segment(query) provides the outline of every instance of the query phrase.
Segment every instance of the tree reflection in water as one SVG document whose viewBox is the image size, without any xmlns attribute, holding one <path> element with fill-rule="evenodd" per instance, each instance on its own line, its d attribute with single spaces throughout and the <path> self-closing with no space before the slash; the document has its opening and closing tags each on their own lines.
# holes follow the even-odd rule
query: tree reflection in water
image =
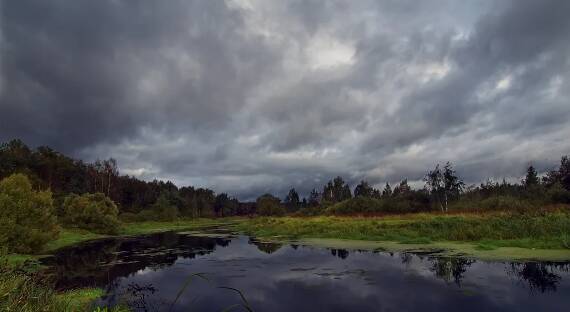
<svg viewBox="0 0 570 312">
<path fill-rule="evenodd" d="M 251 244 L 255 245 L 258 249 L 259 250 L 267 254 L 271 254 L 282 248 L 284 244 L 280 244 L 271 242 L 263 242 L 253 238 L 250 238 L 248 242 L 250 244 Z"/>
<path fill-rule="evenodd" d="M 461 282 L 464 277 L 464 275 L 467 271 L 467 268 L 471 266 L 475 261 L 470 259 L 455 257 L 438 257 L 436 258 L 430 258 L 430 262 L 432 263 L 431 270 L 434 272 L 435 276 L 443 280 L 448 283 L 452 281 L 458 286 L 461 287 Z"/>
<path fill-rule="evenodd" d="M 561 280 L 561 276 L 555 273 L 555 271 L 563 271 L 568 272 L 570 265 L 562 263 L 526 262 L 528 263 L 510 263 L 507 267 L 507 274 L 512 277 L 516 278 L 521 283 L 527 285 L 531 293 L 539 292 L 542 293 L 553 291 L 551 292 L 557 291 L 557 287 Z"/>
</svg>

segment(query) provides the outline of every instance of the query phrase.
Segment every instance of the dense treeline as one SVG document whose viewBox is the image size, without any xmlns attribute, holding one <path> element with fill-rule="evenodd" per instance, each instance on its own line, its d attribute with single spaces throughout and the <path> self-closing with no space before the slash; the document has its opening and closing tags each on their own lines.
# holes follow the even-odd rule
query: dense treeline
<svg viewBox="0 0 570 312">
<path fill-rule="evenodd" d="M 195 188 L 191 186 L 179 187 L 169 181 L 143 181 L 131 176 L 119 174 L 117 163 L 114 159 L 86 163 L 80 160 L 75 160 L 47 147 L 39 147 L 33 151 L 20 140 L 13 140 L 0 145 L 0 179 L 7 177 L 14 173 L 21 173 L 27 175 L 35 189 L 50 190 L 53 194 L 56 207 L 61 207 L 67 195 L 72 194 L 100 193 L 110 198 L 117 206 L 120 213 L 125 215 L 126 219 L 141 220 L 149 220 L 158 219 L 165 220 L 181 217 L 206 217 L 249 214 L 254 212 L 255 207 L 250 204 L 240 204 L 237 200 L 224 193 L 216 195 L 214 191 L 206 188 Z"/>
<path fill-rule="evenodd" d="M 61 226 L 85 229 L 95 233 L 110 234 L 117 233 L 121 225 L 119 219 L 126 222 L 145 221 L 172 221 L 179 218 L 218 217 L 241 215 L 318 215 L 377 214 L 459 210 L 466 211 L 488 211 L 493 210 L 526 211 L 551 204 L 570 204 L 570 159 L 566 156 L 562 157 L 559 167 L 540 176 L 533 166 L 529 166 L 525 177 L 520 183 L 496 182 L 488 181 L 479 185 L 466 186 L 451 164 L 437 165 L 424 176 L 425 187 L 413 190 L 405 179 L 393 187 L 387 182 L 381 191 L 365 181 L 361 181 L 354 189 L 339 176 L 329 181 L 319 190 L 314 188 L 307 198 L 301 198 L 293 187 L 282 201 L 271 194 L 263 194 L 253 203 L 242 203 L 225 193 L 216 194 L 213 190 L 188 186 L 178 187 L 171 182 L 157 181 L 147 182 L 128 175 L 120 175 L 116 161 L 112 159 L 87 163 L 70 158 L 47 147 L 41 147 L 33 150 L 17 139 L 0 145 L 0 210 L 3 216 L 0 222 L 0 243 L 12 251 L 27 252 L 38 250 L 47 242 L 57 236 Z"/>
<path fill-rule="evenodd" d="M 437 165 L 424 176 L 425 188 L 413 190 L 405 179 L 393 187 L 387 183 L 382 190 L 374 188 L 366 181 L 362 181 L 353 188 L 340 177 L 330 180 L 320 189 L 313 189 L 307 198 L 301 198 L 293 187 L 282 201 L 271 194 L 261 195 L 255 203 L 242 203 L 225 193 L 216 194 L 213 190 L 189 186 L 179 187 L 169 181 L 143 181 L 129 175 L 120 175 L 116 161 L 112 159 L 88 163 L 70 158 L 47 147 L 41 147 L 33 150 L 17 139 L 0 145 L 0 179 L 15 173 L 24 173 L 30 180 L 36 189 L 49 190 L 54 193 L 54 205 L 58 210 L 63 204 L 65 197 L 70 194 L 102 193 L 111 199 L 124 219 L 128 221 L 161 220 L 171 220 L 181 217 L 185 218 L 258 214 L 265 215 L 280 215 L 288 213 L 307 214 L 384 213 L 400 213 L 439 210 L 444 211 L 461 209 L 476 210 L 528 208 L 539 205 L 570 202 L 570 159 L 566 156 L 562 157 L 560 166 L 541 177 L 531 165 L 523 181 L 516 183 L 488 181 L 479 185 L 466 186 L 453 168 L 450 162 L 443 166 Z"/>
</svg>

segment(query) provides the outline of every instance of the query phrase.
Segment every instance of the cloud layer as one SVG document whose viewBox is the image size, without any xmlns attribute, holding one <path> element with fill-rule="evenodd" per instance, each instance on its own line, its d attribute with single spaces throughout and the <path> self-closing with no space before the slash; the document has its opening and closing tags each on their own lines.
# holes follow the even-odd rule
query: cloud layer
<svg viewBox="0 0 570 312">
<path fill-rule="evenodd" d="M 475 1 L 348 1 L 308 0 L 270 2 L 261 0 L 195 1 L 62 1 L 2 1 L 0 43 L 0 141 L 18 137 L 33 145 L 48 145 L 86 160 L 117 157 L 122 172 L 148 179 L 169 179 L 177 183 L 207 186 L 248 200 L 265 191 L 281 195 L 293 185 L 304 193 L 338 174 L 353 182 L 364 178 L 377 185 L 406 178 L 419 181 L 427 169 L 437 162 L 453 161 L 467 182 L 476 182 L 487 178 L 520 177 L 529 161 L 545 170 L 555 165 L 561 155 L 570 153 L 570 18 L 570 1 Z"/>
</svg>

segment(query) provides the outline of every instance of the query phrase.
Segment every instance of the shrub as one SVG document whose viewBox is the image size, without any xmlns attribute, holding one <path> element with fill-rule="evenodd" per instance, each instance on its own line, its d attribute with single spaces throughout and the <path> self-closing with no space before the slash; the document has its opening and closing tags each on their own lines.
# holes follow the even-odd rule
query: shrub
<svg viewBox="0 0 570 312">
<path fill-rule="evenodd" d="M 560 183 L 556 183 L 551 187 L 550 187 L 547 193 L 548 198 L 553 202 L 556 203 L 561 203 L 570 204 L 570 191 L 564 189 Z"/>
<path fill-rule="evenodd" d="M 479 211 L 495 211 L 499 210 L 508 211 L 524 211 L 536 208 L 534 204 L 527 200 L 512 196 L 497 195 L 482 199 L 466 198 L 452 204 L 451 209 L 456 210 Z"/>
<path fill-rule="evenodd" d="M 52 196 L 51 192 L 47 191 L 33 191 L 31 183 L 25 175 L 21 174 L 15 174 L 3 179 L 0 183 L 0 245 L 4 246 L 11 252 L 30 253 L 40 251 L 45 244 L 50 241 L 57 238 L 59 230 L 54 212 Z"/>
<path fill-rule="evenodd" d="M 90 194 L 88 193 L 80 196 L 75 194 L 71 194 L 65 198 L 62 208 L 63 214 L 60 219 L 64 225 L 88 230 L 96 233 L 107 234 L 115 234 L 118 232 L 120 225 L 118 218 L 118 210 L 113 201 L 101 193 Z"/>
<path fill-rule="evenodd" d="M 346 200 L 331 206 L 326 209 L 326 213 L 331 214 L 341 215 L 348 214 L 358 214 L 375 213 L 383 211 L 383 202 L 380 200 L 372 198 L 359 196 L 352 199 Z"/>
<path fill-rule="evenodd" d="M 134 213 L 128 212 L 124 212 L 119 215 L 119 220 L 123 222 L 128 223 L 137 222 L 138 220 L 138 215 Z"/>
<path fill-rule="evenodd" d="M 277 216 L 285 214 L 285 209 L 280 203 L 279 199 L 269 194 L 261 195 L 256 201 L 257 211 L 258 214 L 267 216 L 271 215 L 275 215 Z"/>
<path fill-rule="evenodd" d="M 524 210 L 529 209 L 534 207 L 527 201 L 515 197 L 509 196 L 493 196 L 488 198 L 481 201 L 480 205 L 483 210 Z"/>
<path fill-rule="evenodd" d="M 364 214 L 387 213 L 405 213 L 425 211 L 430 210 L 429 198 L 416 192 L 405 196 L 400 196 L 396 198 L 390 198 L 380 199 L 368 197 L 356 197 L 336 204 L 327 208 L 326 211 L 329 214 L 341 215 L 352 214 Z"/>
<path fill-rule="evenodd" d="M 136 219 L 136 221 L 155 221 L 159 220 L 159 218 L 156 212 L 152 210 L 148 209 L 141 211 L 137 214 Z"/>
</svg>

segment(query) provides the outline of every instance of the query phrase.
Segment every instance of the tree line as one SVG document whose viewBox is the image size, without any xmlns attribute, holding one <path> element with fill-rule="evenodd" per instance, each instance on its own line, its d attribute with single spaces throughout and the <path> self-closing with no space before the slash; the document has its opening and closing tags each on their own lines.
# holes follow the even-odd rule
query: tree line
<svg viewBox="0 0 570 312">
<path fill-rule="evenodd" d="M 428 211 L 471 210 L 522 209 L 557 203 L 570 203 L 570 162 L 568 156 L 562 157 L 559 167 L 540 176 L 533 166 L 528 166 L 525 178 L 518 183 L 487 181 L 478 185 L 466 185 L 458 175 L 451 162 L 442 165 L 437 164 L 425 174 L 423 189 L 411 189 L 406 178 L 392 187 L 388 182 L 379 190 L 362 179 L 353 189 L 340 175 L 330 180 L 319 189 L 315 188 L 304 198 L 293 187 L 282 200 L 271 194 L 263 194 L 254 202 L 244 203 L 226 193 L 216 194 L 212 189 L 189 186 L 179 187 L 169 181 L 144 181 L 128 175 L 120 175 L 116 161 L 112 158 L 88 163 L 70 158 L 48 147 L 39 147 L 33 150 L 19 140 L 13 140 L 0 145 L 0 179 L 15 173 L 24 173 L 35 188 L 42 190 L 49 189 L 53 194 L 55 207 L 62 207 L 68 194 L 103 194 L 115 204 L 122 218 L 127 221 L 162 220 L 171 220 L 181 217 L 185 218 L 245 215 L 278 215 L 289 214 L 312 215 L 318 214 L 399 213 Z"/>
</svg>

